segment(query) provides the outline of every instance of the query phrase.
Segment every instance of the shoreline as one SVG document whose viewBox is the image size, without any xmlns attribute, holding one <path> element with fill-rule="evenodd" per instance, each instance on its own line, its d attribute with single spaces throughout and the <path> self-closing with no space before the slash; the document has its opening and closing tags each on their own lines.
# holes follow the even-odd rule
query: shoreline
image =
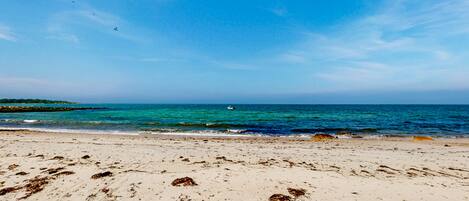
<svg viewBox="0 0 469 201">
<path fill-rule="evenodd" d="M 243 200 L 267 200 L 275 194 L 282 194 L 296 200 L 465 200 L 469 200 L 469 139 L 437 139 L 430 141 L 414 141 L 408 138 L 352 139 L 338 139 L 315 142 L 308 139 L 276 137 L 229 137 L 138 135 L 113 135 L 70 133 L 57 133 L 18 130 L 0 132 L 0 199 L 13 200 L 24 197 L 28 200 Z M 178 186 L 177 182 L 187 181 L 188 186 Z M 304 190 L 304 196 L 293 193 Z"/>
<path fill-rule="evenodd" d="M 325 134 L 323 133 L 283 134 L 270 135 L 268 134 L 259 134 L 220 132 L 209 132 L 201 130 L 200 132 L 189 131 L 173 132 L 162 132 L 140 131 L 105 130 L 75 129 L 49 128 L 19 127 L 4 127 L 0 126 L 0 131 L 20 131 L 39 132 L 58 133 L 81 134 L 110 135 L 128 135 L 137 136 L 141 135 L 158 136 L 172 136 L 203 137 L 237 138 L 238 137 L 242 138 L 246 137 L 251 138 L 294 138 L 308 140 L 313 136 L 317 134 Z M 422 134 L 360 134 L 352 133 L 350 134 L 329 134 L 339 139 L 400 139 L 398 138 L 406 139 L 410 139 L 416 136 L 430 137 L 434 139 L 469 139 L 469 135 L 442 135 L 444 134 L 436 135 L 432 134 L 428 135 Z"/>
</svg>

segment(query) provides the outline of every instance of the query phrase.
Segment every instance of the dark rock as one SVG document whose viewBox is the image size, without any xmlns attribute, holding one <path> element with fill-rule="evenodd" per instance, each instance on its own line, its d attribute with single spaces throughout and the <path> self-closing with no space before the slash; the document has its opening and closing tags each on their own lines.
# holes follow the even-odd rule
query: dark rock
<svg viewBox="0 0 469 201">
<path fill-rule="evenodd" d="M 291 201 L 293 200 L 292 197 L 286 195 L 280 194 L 276 194 L 272 195 L 269 199 L 269 201 Z"/>
<path fill-rule="evenodd" d="M 182 178 L 178 178 L 174 180 L 171 184 L 173 186 L 194 186 L 198 185 L 192 178 L 188 177 L 184 177 Z"/>
<path fill-rule="evenodd" d="M 327 140 L 335 139 L 335 137 L 329 134 L 314 134 L 316 135 L 312 136 L 312 140 L 316 141 Z"/>
</svg>

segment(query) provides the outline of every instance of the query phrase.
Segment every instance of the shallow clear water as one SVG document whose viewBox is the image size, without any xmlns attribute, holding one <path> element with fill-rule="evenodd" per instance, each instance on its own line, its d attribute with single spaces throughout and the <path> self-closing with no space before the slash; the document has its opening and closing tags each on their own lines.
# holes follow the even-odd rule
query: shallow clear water
<svg viewBox="0 0 469 201">
<path fill-rule="evenodd" d="M 106 131 L 139 132 L 157 133 L 162 132 L 196 132 L 252 134 L 281 135 L 325 133 L 335 133 L 339 131 L 348 131 L 360 134 L 418 134 L 452 136 L 469 136 L 469 105 L 234 105 L 237 110 L 231 111 L 226 109 L 227 105 L 154 105 L 132 104 L 79 104 L 72 107 L 107 107 L 103 110 L 42 113 L 0 113 L 0 127 L 24 128 L 61 129 L 72 129 Z M 70 105 L 51 105 L 55 106 L 65 106 L 70 107 Z"/>
</svg>

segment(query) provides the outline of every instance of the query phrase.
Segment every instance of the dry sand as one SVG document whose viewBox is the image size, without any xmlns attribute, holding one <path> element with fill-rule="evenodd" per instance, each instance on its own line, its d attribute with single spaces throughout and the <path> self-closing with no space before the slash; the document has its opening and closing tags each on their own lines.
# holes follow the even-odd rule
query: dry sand
<svg viewBox="0 0 469 201">
<path fill-rule="evenodd" d="M 0 200 L 144 200 L 268 200 L 273 194 L 282 194 L 294 200 L 408 200 L 449 200 L 456 201 L 469 200 L 469 139 L 439 139 L 432 141 L 415 142 L 410 139 L 344 139 L 321 142 L 314 142 L 302 139 L 268 138 L 214 138 L 163 136 L 134 136 L 52 133 L 25 131 L 0 131 Z M 306 193 L 295 198 L 293 194 L 301 194 L 300 189 L 304 189 Z M 174 182 L 175 179 L 189 177 Z M 172 186 L 178 183 L 182 186 Z"/>
</svg>

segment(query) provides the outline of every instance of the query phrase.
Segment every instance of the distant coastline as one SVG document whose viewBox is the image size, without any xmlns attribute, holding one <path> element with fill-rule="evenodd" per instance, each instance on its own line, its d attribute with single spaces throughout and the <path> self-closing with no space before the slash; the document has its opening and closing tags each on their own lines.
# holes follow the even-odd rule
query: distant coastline
<svg viewBox="0 0 469 201">
<path fill-rule="evenodd" d="M 51 104 L 76 104 L 75 102 L 63 101 L 59 100 L 55 100 L 37 99 L 11 99 L 3 98 L 5 99 L 0 99 L 0 104 L 5 103 L 9 103 L 7 104 L 14 103 L 23 103 L 32 104 L 36 103 Z"/>
<path fill-rule="evenodd" d="M 25 106 L 27 107 L 19 106 L 0 106 L 0 113 L 15 113 L 34 112 L 57 112 L 70 111 L 83 110 L 87 110 L 106 109 L 104 108 L 84 107 L 41 107 Z"/>
</svg>

